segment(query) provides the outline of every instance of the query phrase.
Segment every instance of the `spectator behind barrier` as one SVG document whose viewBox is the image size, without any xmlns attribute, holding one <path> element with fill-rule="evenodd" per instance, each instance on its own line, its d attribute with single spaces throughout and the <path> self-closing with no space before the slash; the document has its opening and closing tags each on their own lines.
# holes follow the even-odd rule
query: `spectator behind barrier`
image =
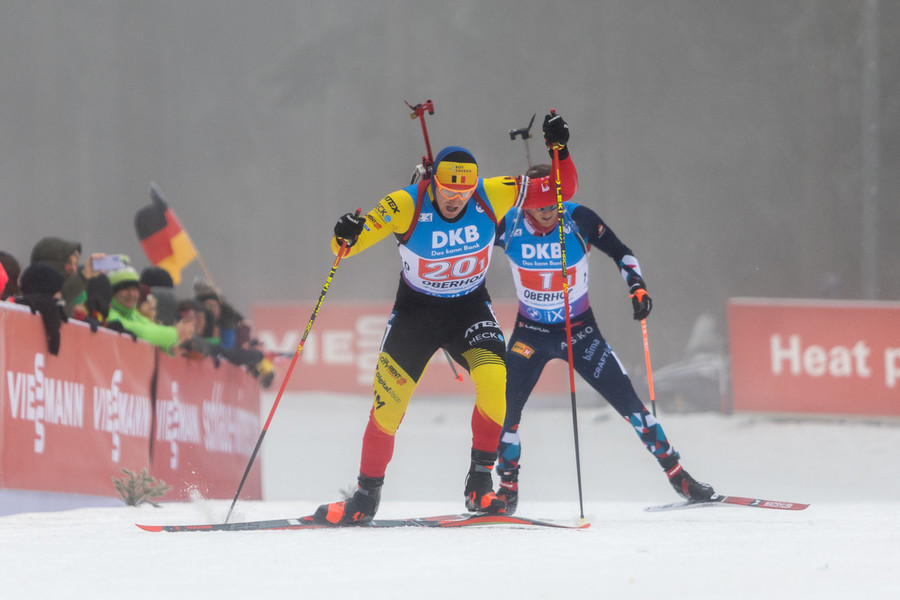
<svg viewBox="0 0 900 600">
<path fill-rule="evenodd" d="M 106 326 L 107 320 L 112 298 L 112 288 L 109 279 L 106 275 L 102 273 L 91 278 L 88 282 L 86 293 L 85 309 L 86 313 L 84 320 L 90 323 L 94 323 L 100 326 Z"/>
<path fill-rule="evenodd" d="M 42 263 L 48 265 L 66 277 L 61 291 L 65 306 L 66 315 L 72 316 L 77 309 L 80 313 L 83 309 L 82 305 L 86 299 L 86 289 L 88 280 L 96 274 L 92 266 L 92 259 L 105 257 L 103 253 L 92 254 L 83 266 L 78 266 L 83 248 L 80 243 L 55 237 L 45 237 L 36 243 L 32 250 L 30 260 L 31 264 Z"/>
<path fill-rule="evenodd" d="M 272 364 L 258 348 L 254 340 L 250 340 L 250 323 L 232 306 L 226 302 L 212 286 L 201 281 L 195 281 L 194 286 L 195 298 L 207 311 L 212 324 L 205 335 L 210 343 L 217 345 L 221 355 L 234 364 L 245 366 L 260 382 L 267 389 L 274 379 L 274 368 Z"/>
<path fill-rule="evenodd" d="M 151 288 L 144 284 L 139 284 L 139 293 L 138 308 L 139 312 L 150 320 L 158 323 L 156 316 L 157 308 L 157 301 L 155 297 L 151 292 Z"/>
<path fill-rule="evenodd" d="M 0 267 L 7 277 L 5 283 L 0 284 L 0 301 L 13 297 L 19 293 L 19 287 L 18 283 L 21 271 L 20 264 L 14 256 L 4 251 L 0 251 Z M 0 275 L 1 280 L 3 275 Z"/>
<path fill-rule="evenodd" d="M 123 328 L 140 338 L 160 348 L 173 355 L 180 354 L 179 344 L 191 338 L 194 332 L 194 323 L 192 318 L 181 319 L 175 326 L 162 325 L 152 321 L 138 311 L 137 307 L 140 296 L 140 284 L 137 271 L 131 267 L 127 267 L 107 273 L 112 289 L 112 299 L 107 320 L 108 323 L 120 322 Z"/>
<path fill-rule="evenodd" d="M 217 343 L 213 343 L 203 335 L 209 328 L 207 324 L 208 311 L 198 302 L 192 299 L 186 299 L 178 302 L 176 320 L 192 319 L 194 324 L 194 333 L 191 338 L 182 342 L 179 347 L 188 358 L 198 360 L 208 357 L 212 358 L 218 367 L 220 347 Z"/>
<path fill-rule="evenodd" d="M 94 333 L 100 327 L 105 327 L 129 335 L 134 339 L 138 338 L 135 334 L 124 329 L 120 321 L 108 322 L 108 315 L 112 298 L 112 288 L 108 277 L 102 272 L 89 279 L 86 291 L 86 300 L 84 304 L 85 312 L 84 321 L 88 323 Z"/>
<path fill-rule="evenodd" d="M 58 354 L 61 342 L 60 329 L 62 323 L 68 321 L 67 316 L 62 306 L 62 297 L 61 290 L 66 280 L 65 276 L 48 265 L 41 263 L 35 263 L 30 265 L 22 272 L 20 284 L 20 294 L 14 298 L 16 303 L 28 306 L 33 314 L 40 314 L 44 326 L 49 352 L 54 355 Z"/>
<path fill-rule="evenodd" d="M 170 274 L 164 268 L 153 266 L 141 270 L 140 283 L 149 287 L 151 293 L 156 300 L 156 322 L 165 325 L 175 325 L 178 301 L 174 292 L 174 283 Z"/>
</svg>

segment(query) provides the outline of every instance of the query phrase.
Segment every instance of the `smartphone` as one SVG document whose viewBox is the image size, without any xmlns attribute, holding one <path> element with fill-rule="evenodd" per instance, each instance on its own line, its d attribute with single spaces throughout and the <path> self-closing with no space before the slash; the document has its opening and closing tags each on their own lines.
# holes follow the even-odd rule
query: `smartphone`
<svg viewBox="0 0 900 600">
<path fill-rule="evenodd" d="M 112 271 L 120 269 L 127 266 L 121 255 L 107 255 L 107 256 L 96 258 L 92 258 L 92 268 L 96 271 Z"/>
</svg>

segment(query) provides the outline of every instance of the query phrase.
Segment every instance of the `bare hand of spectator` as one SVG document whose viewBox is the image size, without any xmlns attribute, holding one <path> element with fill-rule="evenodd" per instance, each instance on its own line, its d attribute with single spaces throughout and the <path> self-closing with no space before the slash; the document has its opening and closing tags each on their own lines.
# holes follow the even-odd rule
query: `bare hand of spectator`
<svg viewBox="0 0 900 600">
<path fill-rule="evenodd" d="M 192 313 L 179 320 L 175 325 L 175 327 L 178 333 L 178 345 L 183 342 L 192 338 L 195 332 L 195 325 L 193 315 Z"/>
<path fill-rule="evenodd" d="M 93 260 L 96 258 L 103 258 L 107 255 L 104 253 L 94 253 L 89 256 L 84 265 L 82 269 L 82 273 L 84 277 L 88 280 L 99 274 L 103 272 L 103 271 L 94 270 L 93 265 Z"/>
</svg>

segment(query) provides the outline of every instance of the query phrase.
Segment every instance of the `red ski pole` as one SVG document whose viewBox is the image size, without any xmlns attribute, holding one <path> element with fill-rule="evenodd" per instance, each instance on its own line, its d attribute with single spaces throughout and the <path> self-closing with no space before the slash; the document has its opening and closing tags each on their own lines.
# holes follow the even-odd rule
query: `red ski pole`
<svg viewBox="0 0 900 600">
<path fill-rule="evenodd" d="M 275 400 L 252 453 L 224 522 L 228 523 L 230 517 L 266 434 L 287 384 L 322 304 L 339 264 L 347 249 L 347 242 L 344 240 L 336 257 L 304 332 L 277 394 Z M 357 209 L 356 215 L 360 215 L 361 209 Z"/>
<path fill-rule="evenodd" d="M 653 416 L 656 417 L 656 412 L 655 395 L 652 374 L 650 354 L 646 322 L 646 319 L 641 319 L 641 325 L 643 338 L 643 342 L 645 354 L 645 360 L 647 371 L 649 394 Z"/>
<path fill-rule="evenodd" d="M 416 104 L 415 107 L 408 102 L 404 101 L 407 106 L 413 111 L 410 118 L 414 119 L 419 118 L 426 147 L 427 154 L 423 159 L 423 165 L 428 171 L 433 164 L 433 157 L 426 125 L 425 120 L 425 113 L 432 115 L 434 114 L 434 106 L 432 100 L 428 99 L 423 103 Z"/>
</svg>

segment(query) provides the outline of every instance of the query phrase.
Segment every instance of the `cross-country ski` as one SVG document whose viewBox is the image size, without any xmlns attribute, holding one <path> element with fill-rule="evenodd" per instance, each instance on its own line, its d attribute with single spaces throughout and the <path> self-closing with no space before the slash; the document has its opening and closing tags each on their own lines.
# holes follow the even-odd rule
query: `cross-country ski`
<svg viewBox="0 0 900 600">
<path fill-rule="evenodd" d="M 567 529 L 585 529 L 590 527 L 590 522 L 570 523 L 504 515 L 460 514 L 400 519 L 378 519 L 365 524 L 355 525 L 334 525 L 317 521 L 312 515 L 296 518 L 265 520 L 229 523 L 185 525 L 156 525 L 136 524 L 139 528 L 149 532 L 246 531 L 327 529 L 346 528 L 369 529 L 407 527 L 442 528 L 452 528 L 480 526 L 535 527 Z"/>
<path fill-rule="evenodd" d="M 709 500 L 701 501 L 690 500 L 645 507 L 644 512 L 659 512 L 695 508 L 722 506 L 738 506 L 785 510 L 805 510 L 809 504 L 733 496 L 715 494 Z"/>
</svg>

